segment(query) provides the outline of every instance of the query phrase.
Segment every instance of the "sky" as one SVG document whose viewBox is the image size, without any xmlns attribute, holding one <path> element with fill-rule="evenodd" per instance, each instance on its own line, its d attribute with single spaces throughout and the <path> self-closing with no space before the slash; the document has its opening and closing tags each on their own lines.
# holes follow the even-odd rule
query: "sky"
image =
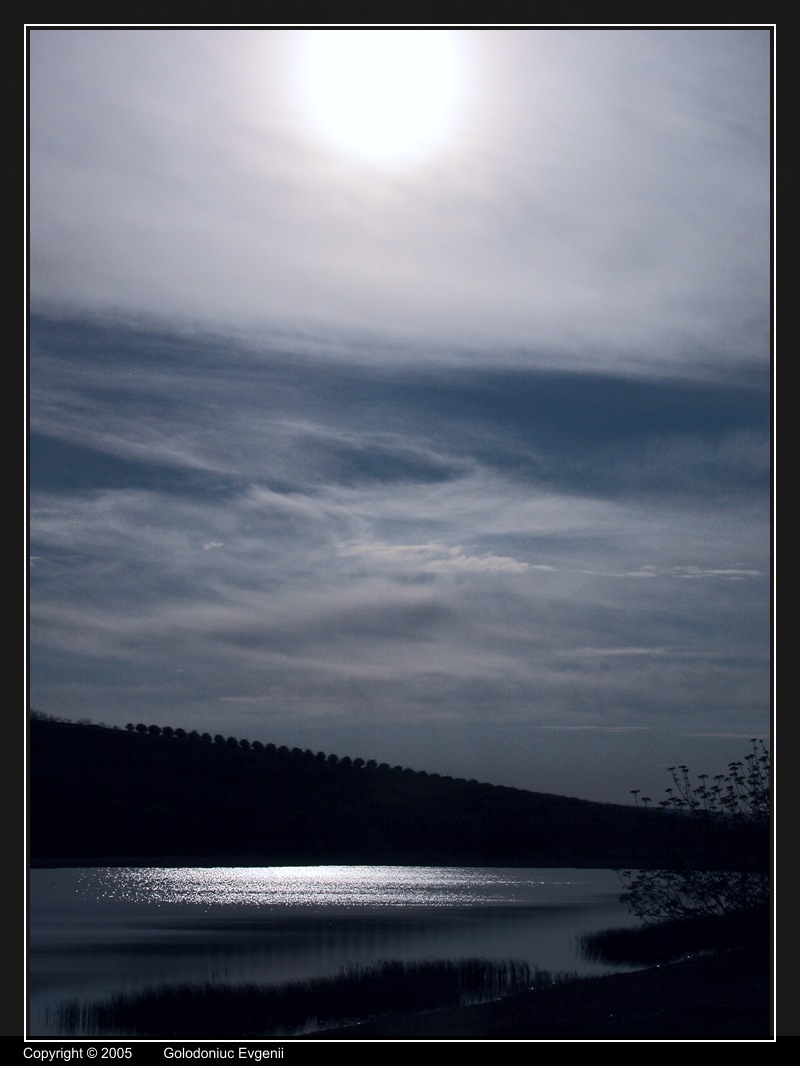
<svg viewBox="0 0 800 1066">
<path fill-rule="evenodd" d="M 771 733 L 772 27 L 374 27 L 27 26 L 28 197 L 28 704 L 37 711 L 81 721 L 171 725 L 604 802 L 631 803 L 631 789 L 663 799 L 672 763 L 715 774 Z"/>
</svg>

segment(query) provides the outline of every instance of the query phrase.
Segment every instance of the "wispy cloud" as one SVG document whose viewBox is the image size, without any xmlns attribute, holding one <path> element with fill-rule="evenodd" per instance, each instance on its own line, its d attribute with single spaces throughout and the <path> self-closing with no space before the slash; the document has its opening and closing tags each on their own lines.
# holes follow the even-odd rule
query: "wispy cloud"
<svg viewBox="0 0 800 1066">
<path fill-rule="evenodd" d="M 509 557 L 486 553 L 479 556 L 467 555 L 460 546 L 448 548 L 442 543 L 407 545 L 395 545 L 376 543 L 364 543 L 340 546 L 342 556 L 363 556 L 400 566 L 404 566 L 426 572 L 470 571 L 476 573 L 522 573 L 532 568 L 528 563 Z M 536 567 L 552 571 L 553 567 Z"/>
<path fill-rule="evenodd" d="M 596 576 L 626 578 L 666 578 L 673 577 L 683 579 L 709 579 L 714 578 L 726 580 L 741 580 L 766 576 L 762 571 L 751 569 L 723 568 L 704 568 L 697 566 L 681 566 L 660 570 L 653 566 L 645 566 L 634 570 L 619 572 L 601 572 L 583 571 L 587 573 L 595 573 Z"/>
<path fill-rule="evenodd" d="M 583 648 L 571 650 L 570 654 L 587 656 L 591 657 L 596 656 L 661 656 L 674 654 L 674 649 L 663 647 L 625 647 L 617 648 L 611 647 L 601 648 Z"/>
</svg>

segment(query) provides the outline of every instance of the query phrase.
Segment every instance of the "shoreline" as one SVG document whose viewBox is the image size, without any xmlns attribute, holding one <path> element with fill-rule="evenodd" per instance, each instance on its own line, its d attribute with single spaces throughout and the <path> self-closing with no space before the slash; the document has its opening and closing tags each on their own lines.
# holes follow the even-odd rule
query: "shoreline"
<svg viewBox="0 0 800 1066">
<path fill-rule="evenodd" d="M 549 988 L 471 1006 L 389 1016 L 354 1025 L 321 1031 L 299 1038 L 305 1041 L 381 1041 L 386 1040 L 441 1041 L 698 1040 L 773 1040 L 772 976 L 760 953 L 752 949 L 732 949 L 723 953 L 696 957 L 626 973 L 576 978 Z"/>
</svg>

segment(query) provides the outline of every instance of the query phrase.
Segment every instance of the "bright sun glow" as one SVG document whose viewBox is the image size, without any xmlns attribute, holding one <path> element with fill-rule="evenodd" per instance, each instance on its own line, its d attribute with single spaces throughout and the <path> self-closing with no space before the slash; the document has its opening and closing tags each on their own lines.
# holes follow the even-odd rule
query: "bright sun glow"
<svg viewBox="0 0 800 1066">
<path fill-rule="evenodd" d="M 414 30 L 401 28 L 392 30 L 342 29 L 309 31 L 305 37 L 306 48 L 303 66 L 306 101 L 319 133 L 336 148 L 378 164 L 392 165 L 418 161 L 441 148 L 452 131 L 457 92 L 457 55 L 452 33 L 444 30 Z"/>
</svg>

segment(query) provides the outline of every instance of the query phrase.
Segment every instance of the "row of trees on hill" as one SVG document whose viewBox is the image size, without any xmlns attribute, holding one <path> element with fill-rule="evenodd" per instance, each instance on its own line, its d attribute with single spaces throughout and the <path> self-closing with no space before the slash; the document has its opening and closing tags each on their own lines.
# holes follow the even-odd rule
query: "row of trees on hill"
<svg viewBox="0 0 800 1066">
<path fill-rule="evenodd" d="M 365 760 L 224 737 L 168 731 L 163 727 L 127 730 L 32 720 L 30 750 L 31 854 L 38 861 L 56 857 L 171 856 L 241 856 L 251 860 L 384 861 L 473 864 L 618 866 L 641 861 L 654 844 L 652 812 L 464 780 Z M 669 832 L 671 819 L 659 831 Z"/>
<path fill-rule="evenodd" d="M 722 801 L 735 781 L 703 782 L 698 793 L 680 794 L 659 808 L 612 805 L 465 780 L 369 760 L 163 726 L 129 723 L 127 730 L 32 716 L 29 751 L 31 857 L 34 861 L 134 857 L 241 857 L 252 860 L 407 862 L 520 865 L 599 866 L 661 873 L 627 875 L 627 903 L 643 917 L 659 890 L 658 912 L 666 908 L 664 891 L 677 885 L 672 874 L 712 868 L 719 872 L 740 869 L 744 855 L 752 873 L 764 870 L 769 856 L 769 838 L 758 819 L 740 817 Z"/>
<path fill-rule="evenodd" d="M 393 766 L 386 762 L 379 763 L 374 759 L 366 760 L 360 757 L 340 756 L 330 753 L 280 745 L 219 734 L 212 735 L 207 732 L 190 731 L 177 727 L 127 723 L 125 731 L 153 737 L 159 736 L 198 743 L 262 753 L 268 758 L 323 763 L 349 768 L 371 771 L 410 774 L 442 780 L 454 780 L 462 782 L 467 780 L 397 765 Z M 468 783 L 478 785 L 477 779 L 472 778 Z M 500 789 L 506 786 L 487 786 Z"/>
</svg>

